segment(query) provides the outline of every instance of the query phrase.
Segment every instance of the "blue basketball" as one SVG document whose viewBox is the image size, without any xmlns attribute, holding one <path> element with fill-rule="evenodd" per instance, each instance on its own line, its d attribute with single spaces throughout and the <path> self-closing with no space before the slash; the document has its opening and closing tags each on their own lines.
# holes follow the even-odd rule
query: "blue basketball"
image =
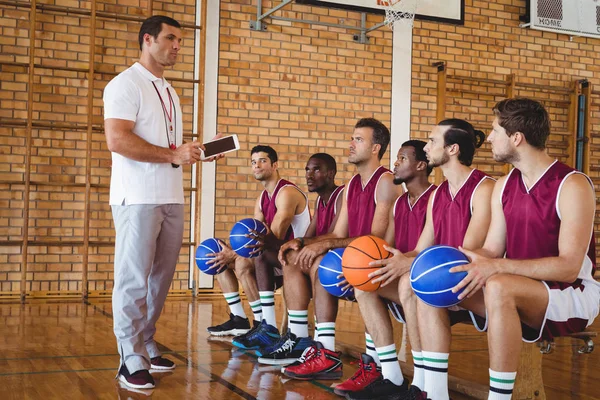
<svg viewBox="0 0 600 400">
<path fill-rule="evenodd" d="M 207 274 L 211 275 L 215 275 L 224 271 L 225 268 L 208 270 L 214 264 L 207 264 L 208 260 L 209 261 L 215 258 L 213 257 L 207 257 L 207 254 L 216 253 L 220 252 L 222 249 L 222 247 L 218 240 L 214 238 L 209 238 L 200 243 L 200 244 L 197 248 L 195 258 L 196 264 L 201 271 Z"/>
<path fill-rule="evenodd" d="M 456 293 L 452 293 L 452 288 L 456 286 L 468 273 L 462 272 L 450 273 L 448 269 L 458 266 L 469 263 L 468 257 L 454 247 L 436 245 L 438 246 L 432 246 L 420 252 L 413 262 L 410 271 L 410 281 L 414 292 L 421 300 L 430 305 L 436 307 L 445 308 L 458 304 L 460 301 L 458 297 L 462 290 Z"/>
<path fill-rule="evenodd" d="M 328 251 L 328 252 L 322 259 L 318 268 L 318 274 L 321 285 L 331 294 L 334 296 L 344 298 L 354 298 L 354 290 L 352 287 L 342 292 L 342 286 L 335 286 L 344 279 L 337 279 L 338 275 L 342 273 L 342 256 L 345 249 L 343 248 L 337 248 Z"/>
<path fill-rule="evenodd" d="M 250 253 L 253 249 L 245 247 L 257 244 L 257 240 L 245 236 L 251 233 L 250 230 L 254 230 L 260 233 L 267 233 L 267 226 L 262 222 L 253 218 L 247 218 L 239 221 L 235 224 L 231 230 L 229 238 L 231 247 L 240 257 L 250 258 L 258 256 L 259 254 L 250 255 Z"/>
</svg>

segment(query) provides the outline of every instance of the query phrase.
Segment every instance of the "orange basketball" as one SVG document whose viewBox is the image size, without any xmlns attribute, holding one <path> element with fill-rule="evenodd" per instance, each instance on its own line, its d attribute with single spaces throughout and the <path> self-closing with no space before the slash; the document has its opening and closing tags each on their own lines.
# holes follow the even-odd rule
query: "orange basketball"
<svg viewBox="0 0 600 400">
<path fill-rule="evenodd" d="M 347 281 L 355 288 L 364 291 L 374 291 L 380 288 L 381 282 L 375 284 L 371 283 L 372 280 L 367 275 L 381 267 L 372 267 L 368 264 L 373 261 L 392 257 L 392 253 L 388 252 L 383 246 L 388 244 L 382 239 L 372 235 L 360 237 L 352 241 L 346 248 L 342 257 L 342 268 L 343 274 Z"/>
</svg>

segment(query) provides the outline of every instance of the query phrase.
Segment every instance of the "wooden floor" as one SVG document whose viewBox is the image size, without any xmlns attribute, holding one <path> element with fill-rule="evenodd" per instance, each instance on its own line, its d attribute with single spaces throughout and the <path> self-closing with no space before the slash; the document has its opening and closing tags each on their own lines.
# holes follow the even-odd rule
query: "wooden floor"
<svg viewBox="0 0 600 400">
<path fill-rule="evenodd" d="M 151 391 L 133 391 L 122 388 L 114 379 L 119 361 L 112 329 L 111 303 L 107 301 L 75 302 L 30 302 L 26 304 L 0 304 L 0 391 L 2 399 L 138 399 L 150 397 L 154 399 L 337 399 L 331 388 L 332 381 L 300 382 L 286 379 L 274 368 L 257 364 L 255 356 L 234 349 L 227 340 L 211 340 L 206 331 L 207 326 L 224 321 L 228 316 L 227 305 L 221 297 L 198 299 L 169 299 L 158 324 L 157 340 L 165 354 L 178 364 L 173 372 L 154 375 L 158 387 Z M 575 351 L 578 345 L 573 339 L 559 339 L 554 354 L 544 355 L 544 378 L 547 399 L 600 399 L 600 350 L 582 356 Z M 454 376 L 487 385 L 488 379 L 486 337 L 468 326 L 458 326 L 453 329 L 454 338 L 449 371 Z M 364 348 L 363 327 L 356 304 L 344 302 L 340 307 L 337 329 L 339 347 L 357 350 Z M 344 378 L 351 376 L 357 368 L 356 359 L 344 356 Z M 410 350 L 398 344 L 410 365 Z M 454 400 L 468 399 L 461 394 L 451 394 Z M 402 326 L 395 324 L 399 331 L 401 336 Z M 281 315 L 281 303 L 277 314 Z M 594 327 L 600 328 L 598 320 Z"/>
</svg>

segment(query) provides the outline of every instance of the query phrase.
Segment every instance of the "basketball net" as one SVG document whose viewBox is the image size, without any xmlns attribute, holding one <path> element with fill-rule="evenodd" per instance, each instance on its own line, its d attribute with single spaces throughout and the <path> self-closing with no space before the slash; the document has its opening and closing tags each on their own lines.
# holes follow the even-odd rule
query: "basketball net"
<svg viewBox="0 0 600 400">
<path fill-rule="evenodd" d="M 384 22 L 389 28 L 393 30 L 395 24 L 401 24 L 412 28 L 415 16 L 418 0 L 382 0 L 381 3 L 385 8 L 386 16 Z"/>
</svg>

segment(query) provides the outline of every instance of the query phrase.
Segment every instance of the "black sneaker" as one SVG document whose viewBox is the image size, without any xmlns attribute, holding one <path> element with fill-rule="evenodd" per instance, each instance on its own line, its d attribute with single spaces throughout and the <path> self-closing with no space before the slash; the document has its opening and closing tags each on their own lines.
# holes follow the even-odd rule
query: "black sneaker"
<svg viewBox="0 0 600 400">
<path fill-rule="evenodd" d="M 124 363 L 120 368 L 118 374 L 118 380 L 127 386 L 132 388 L 139 389 L 151 389 L 155 387 L 155 382 L 148 370 L 140 370 L 130 374 Z"/>
<path fill-rule="evenodd" d="M 275 365 L 288 365 L 297 361 L 308 347 L 312 346 L 316 343 L 311 338 L 307 337 L 298 338 L 288 330 L 288 331 L 274 347 L 266 350 L 258 350 L 257 353 L 261 352 L 258 362 L 262 364 Z"/>
<path fill-rule="evenodd" d="M 420 399 L 420 397 L 413 397 L 414 394 L 409 390 L 408 380 L 405 379 L 401 386 L 396 385 L 386 378 L 382 380 L 378 380 L 372 383 L 362 390 L 357 392 L 348 392 L 346 395 L 346 399 L 351 400 L 370 400 L 374 399 L 387 400 L 413 400 Z"/>
<path fill-rule="evenodd" d="M 250 329 L 250 324 L 248 319 L 237 316 L 230 314 L 230 319 L 224 323 L 216 326 L 208 327 L 207 330 L 211 335 L 219 336 L 234 335 L 239 335 L 247 333 Z"/>
<path fill-rule="evenodd" d="M 233 338 L 233 341 L 238 341 L 243 340 L 248 336 L 252 335 L 260 326 L 260 321 L 254 320 L 253 323 L 253 325 L 251 329 L 245 333 L 238 335 Z"/>
<path fill-rule="evenodd" d="M 243 335 L 243 337 L 237 337 L 232 340 L 232 344 L 237 347 L 246 350 L 258 350 L 256 349 L 272 346 L 280 339 L 280 335 L 276 327 L 268 324 L 264 319 L 259 326 L 250 335 Z"/>
</svg>

